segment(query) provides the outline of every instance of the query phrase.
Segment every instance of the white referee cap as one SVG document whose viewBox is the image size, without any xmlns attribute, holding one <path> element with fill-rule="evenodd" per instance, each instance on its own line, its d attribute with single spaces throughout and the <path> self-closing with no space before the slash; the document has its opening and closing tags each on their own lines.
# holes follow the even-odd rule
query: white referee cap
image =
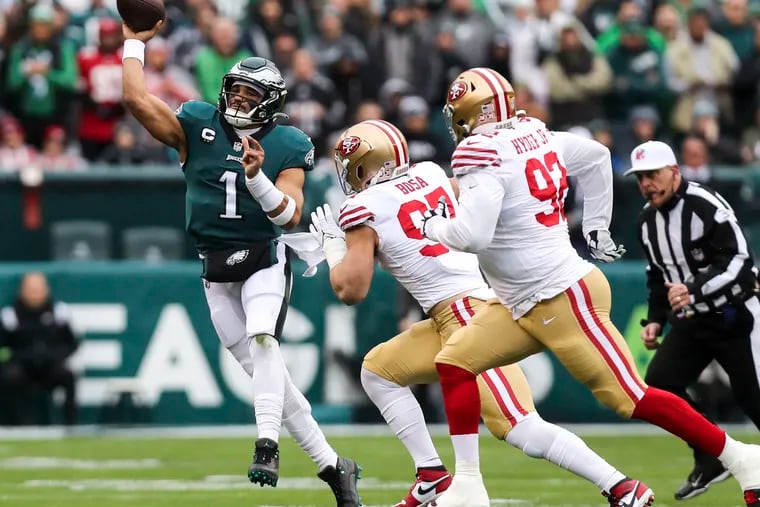
<svg viewBox="0 0 760 507">
<path fill-rule="evenodd" d="M 624 172 L 624 176 L 637 172 L 650 171 L 660 169 L 669 166 L 677 165 L 676 157 L 672 149 L 666 143 L 659 141 L 648 141 L 635 147 L 632 151 L 630 156 L 631 162 L 631 168 Z"/>
</svg>

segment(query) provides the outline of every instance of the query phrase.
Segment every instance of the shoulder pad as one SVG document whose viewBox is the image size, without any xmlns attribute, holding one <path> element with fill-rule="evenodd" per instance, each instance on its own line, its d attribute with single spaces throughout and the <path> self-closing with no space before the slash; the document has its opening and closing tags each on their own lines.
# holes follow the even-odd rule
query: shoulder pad
<svg viewBox="0 0 760 507">
<path fill-rule="evenodd" d="M 455 175 L 462 175 L 480 169 L 488 169 L 501 167 L 501 158 L 494 142 L 491 138 L 480 135 L 476 135 L 467 138 L 457 146 L 452 156 L 452 162 L 451 166 L 452 170 Z"/>
<path fill-rule="evenodd" d="M 375 217 L 374 213 L 368 207 L 365 199 L 360 199 L 360 194 L 349 198 L 341 205 L 338 216 L 338 222 L 341 229 L 345 231 L 363 224 L 367 222 L 374 221 Z"/>
<path fill-rule="evenodd" d="M 296 127 L 289 125 L 281 125 L 277 124 L 267 135 L 271 135 L 275 133 L 285 142 L 290 144 L 291 143 L 295 145 L 300 145 L 304 143 L 312 144 L 311 139 L 306 133 Z"/>
<path fill-rule="evenodd" d="M 186 118 L 192 118 L 202 120 L 210 120 L 217 111 L 216 106 L 202 101 L 187 101 L 180 105 L 175 112 L 176 115 Z"/>
<path fill-rule="evenodd" d="M 445 174 L 445 172 L 441 166 L 434 162 L 430 161 L 425 161 L 413 164 L 410 168 L 410 173 L 423 172 L 434 172 L 439 171 Z"/>
<path fill-rule="evenodd" d="M 523 125 L 529 126 L 532 128 L 547 128 L 544 122 L 536 118 L 527 116 L 519 116 L 517 122 L 518 126 Z"/>
</svg>

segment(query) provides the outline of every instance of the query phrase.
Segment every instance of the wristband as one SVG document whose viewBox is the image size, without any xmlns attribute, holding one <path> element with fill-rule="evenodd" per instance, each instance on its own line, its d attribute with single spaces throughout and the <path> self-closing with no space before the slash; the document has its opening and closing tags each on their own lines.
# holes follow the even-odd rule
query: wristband
<svg viewBox="0 0 760 507">
<path fill-rule="evenodd" d="M 286 207 L 281 213 L 274 217 L 268 216 L 268 219 L 274 224 L 282 227 L 283 226 L 290 222 L 295 213 L 296 209 L 296 204 L 294 199 L 288 197 Z"/>
<path fill-rule="evenodd" d="M 337 238 L 333 237 L 325 241 L 322 248 L 327 264 L 331 269 L 338 264 L 341 263 L 347 252 L 347 246 L 344 238 Z"/>
<path fill-rule="evenodd" d="M 280 206 L 285 195 L 283 192 L 276 188 L 269 178 L 260 170 L 253 178 L 245 177 L 245 184 L 251 194 L 259 203 L 264 211 L 268 213 Z"/>
<path fill-rule="evenodd" d="M 145 51 L 145 43 L 140 40 L 136 39 L 125 39 L 123 47 L 122 62 L 128 58 L 133 58 L 138 59 L 144 67 Z"/>
</svg>

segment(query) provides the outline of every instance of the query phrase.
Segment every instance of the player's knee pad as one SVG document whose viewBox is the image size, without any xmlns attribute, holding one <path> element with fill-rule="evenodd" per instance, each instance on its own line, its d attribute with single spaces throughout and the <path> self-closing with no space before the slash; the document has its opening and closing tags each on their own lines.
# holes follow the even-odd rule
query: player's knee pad
<svg viewBox="0 0 760 507">
<path fill-rule="evenodd" d="M 483 410 L 481 414 L 483 421 L 490 432 L 496 439 L 503 440 L 512 427 L 509 421 L 501 414 L 496 414 L 489 411 Z"/>
<path fill-rule="evenodd" d="M 252 335 L 249 338 L 249 344 L 251 348 L 255 348 L 268 349 L 275 348 L 279 347 L 279 340 L 272 335 L 267 333 L 262 333 L 258 334 Z"/>
<path fill-rule="evenodd" d="M 621 417 L 627 419 L 631 419 L 635 406 L 635 402 L 626 395 L 621 388 L 620 390 L 594 390 L 593 393 L 598 400 L 606 406 L 617 413 Z"/>
<path fill-rule="evenodd" d="M 387 367 L 383 363 L 382 359 L 383 355 L 379 353 L 378 349 L 383 345 L 381 344 L 372 349 L 371 351 L 366 354 L 362 363 L 362 378 L 363 378 L 365 370 L 372 373 L 377 376 L 390 382 L 397 382 L 390 374 Z"/>
<path fill-rule="evenodd" d="M 361 384 L 367 394 L 371 397 L 373 392 L 374 393 L 381 390 L 397 389 L 401 386 L 392 380 L 387 378 L 379 373 L 377 373 L 371 369 L 367 368 L 363 365 L 360 375 Z"/>
</svg>

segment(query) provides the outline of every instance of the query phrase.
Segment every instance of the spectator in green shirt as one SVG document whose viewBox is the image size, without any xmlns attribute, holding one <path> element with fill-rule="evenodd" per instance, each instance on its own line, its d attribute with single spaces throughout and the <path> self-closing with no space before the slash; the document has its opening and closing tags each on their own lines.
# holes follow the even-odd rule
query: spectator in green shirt
<svg viewBox="0 0 760 507">
<path fill-rule="evenodd" d="M 753 52 L 754 48 L 755 29 L 750 18 L 747 0 L 724 0 L 722 7 L 722 13 L 715 25 L 715 31 L 727 39 L 731 44 L 740 60 L 748 56 Z"/>
<path fill-rule="evenodd" d="M 54 13 L 52 7 L 45 4 L 37 4 L 30 12 L 30 25 L 28 34 L 13 46 L 9 56 L 7 82 L 7 88 L 12 97 L 9 103 L 13 112 L 19 117 L 31 143 L 37 147 L 41 146 L 43 133 L 47 125 L 60 122 L 62 118 L 67 118 L 67 97 L 74 92 L 78 76 L 75 49 L 72 43 L 62 38 L 56 32 L 54 26 Z"/>
<path fill-rule="evenodd" d="M 226 18 L 220 17 L 215 20 L 210 33 L 210 44 L 200 49 L 196 58 L 195 73 L 202 100 L 216 105 L 219 94 L 219 84 L 224 76 L 235 63 L 253 55 L 247 50 L 239 49 L 238 45 L 239 39 L 239 29 L 235 22 Z"/>
<path fill-rule="evenodd" d="M 668 98 L 664 70 L 664 56 L 646 35 L 647 28 L 638 21 L 624 23 L 621 29 L 620 41 L 609 49 L 607 56 L 614 77 L 613 86 L 606 105 L 608 119 L 615 121 L 627 121 L 632 108 L 639 105 L 651 105 L 662 108 Z"/>
<path fill-rule="evenodd" d="M 603 54 L 608 54 L 620 44 L 620 40 L 623 34 L 623 26 L 628 23 L 641 20 L 643 16 L 641 8 L 637 2 L 630 0 L 622 1 L 619 7 L 615 24 L 597 38 L 597 47 Z M 648 46 L 660 53 L 663 53 L 665 49 L 665 38 L 654 28 L 649 26 L 645 26 L 643 33 Z"/>
</svg>

